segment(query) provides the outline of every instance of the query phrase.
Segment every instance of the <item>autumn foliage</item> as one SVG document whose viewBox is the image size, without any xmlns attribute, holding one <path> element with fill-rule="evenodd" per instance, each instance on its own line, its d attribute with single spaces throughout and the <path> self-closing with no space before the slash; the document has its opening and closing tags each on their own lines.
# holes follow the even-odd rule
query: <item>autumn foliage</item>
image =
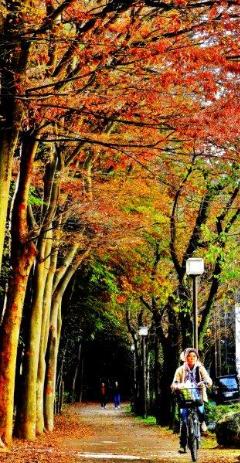
<svg viewBox="0 0 240 463">
<path fill-rule="evenodd" d="M 60 3 L 54 0 L 27 2 L 3 2 L 2 13 L 1 48 L 0 179 L 0 254 L 1 260 L 8 227 L 12 236 L 8 239 L 10 268 L 7 299 L 4 311 L 0 340 L 1 349 L 0 372 L 0 436 L 7 445 L 11 442 L 14 406 L 16 410 L 16 434 L 31 439 L 46 429 L 53 430 L 58 348 L 61 334 L 61 305 L 66 288 L 80 265 L 88 259 L 107 252 L 120 261 L 125 252 L 135 253 L 134 249 L 143 245 L 146 234 L 156 241 L 164 240 L 162 251 L 167 262 L 159 276 L 148 261 L 144 263 L 148 278 L 137 281 L 131 273 L 133 262 L 129 259 L 129 280 L 121 278 L 122 292 L 118 297 L 118 304 L 125 304 L 130 292 L 140 293 L 145 305 L 152 305 L 145 295 L 161 288 L 162 304 L 168 304 L 169 298 L 185 289 L 182 278 L 186 259 L 202 246 L 207 248 L 202 232 L 215 234 L 218 249 L 225 250 L 225 238 L 235 225 L 239 214 L 239 185 L 235 173 L 239 160 L 239 137 L 240 117 L 237 101 L 239 89 L 239 5 L 233 1 L 192 2 L 188 1 L 161 2 L 157 0 L 131 1 L 64 0 Z M 22 396 L 18 403 L 14 403 L 15 371 L 22 382 Z M 23 378 L 17 361 L 20 333 L 23 338 Z M 215 262 L 214 278 L 223 271 L 218 253 Z M 212 305 L 211 301 L 201 323 L 204 332 Z M 21 320 L 27 309 L 30 324 L 21 328 Z M 12 198 L 11 182 L 16 190 Z M 215 284 L 214 297 L 219 289 Z M 159 341 L 164 342 L 165 331 Z"/>
</svg>

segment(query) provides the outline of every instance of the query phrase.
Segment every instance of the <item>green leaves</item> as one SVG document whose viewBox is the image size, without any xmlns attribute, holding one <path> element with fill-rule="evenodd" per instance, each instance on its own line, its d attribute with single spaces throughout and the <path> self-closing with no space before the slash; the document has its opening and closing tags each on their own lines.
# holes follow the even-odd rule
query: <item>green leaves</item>
<svg viewBox="0 0 240 463">
<path fill-rule="evenodd" d="M 44 203 L 44 202 L 38 195 L 37 197 L 36 189 L 35 187 L 31 187 L 30 190 L 28 201 L 29 204 L 33 206 L 37 206 L 39 207 L 43 205 Z"/>
<path fill-rule="evenodd" d="M 118 289 L 116 278 L 111 269 L 107 267 L 108 266 L 104 263 L 98 260 L 94 260 L 91 265 L 91 268 L 92 274 L 90 278 L 90 282 L 91 284 L 98 285 L 98 287 L 110 292 L 111 293 L 118 294 L 119 290 Z"/>
</svg>

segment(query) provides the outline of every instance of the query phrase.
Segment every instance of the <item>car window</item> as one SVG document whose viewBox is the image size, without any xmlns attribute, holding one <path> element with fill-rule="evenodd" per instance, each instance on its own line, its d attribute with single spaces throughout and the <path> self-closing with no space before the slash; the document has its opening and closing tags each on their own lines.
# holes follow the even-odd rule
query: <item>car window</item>
<svg viewBox="0 0 240 463">
<path fill-rule="evenodd" d="M 231 378 L 225 377 L 227 378 L 219 378 L 219 382 L 220 386 L 223 386 L 227 388 L 228 389 L 238 389 L 238 386 L 236 378 Z"/>
</svg>

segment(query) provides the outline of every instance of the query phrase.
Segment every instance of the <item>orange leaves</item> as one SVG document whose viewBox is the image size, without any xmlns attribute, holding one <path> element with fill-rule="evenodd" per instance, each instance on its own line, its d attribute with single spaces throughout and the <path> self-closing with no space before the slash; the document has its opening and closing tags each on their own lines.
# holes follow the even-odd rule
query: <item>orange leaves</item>
<svg viewBox="0 0 240 463">
<path fill-rule="evenodd" d="M 168 71 L 163 73 L 160 78 L 161 84 L 163 89 L 166 90 L 170 87 L 174 86 L 175 82 L 176 84 L 178 80 L 178 74 L 173 70 L 168 70 Z"/>
<path fill-rule="evenodd" d="M 238 53 L 235 37 L 237 29 L 233 20 L 229 16 L 229 34 L 225 34 L 226 18 L 211 21 L 221 12 L 228 13 L 226 5 L 204 7 L 204 13 L 188 7 L 189 2 L 185 0 L 175 0 L 173 7 L 161 14 L 158 10 L 146 8 L 141 4 L 136 4 L 133 9 L 105 14 L 105 2 L 96 2 L 95 8 L 90 8 L 89 2 L 72 1 L 61 16 L 57 18 L 51 31 L 39 35 L 32 45 L 25 80 L 17 89 L 21 95 L 25 111 L 22 130 L 40 129 L 40 137 L 56 141 L 61 152 L 66 157 L 76 149 L 77 143 L 82 143 L 81 152 L 77 152 L 71 164 L 72 173 L 76 169 L 78 179 L 63 176 L 64 197 L 84 198 L 84 157 L 89 147 L 94 155 L 93 171 L 99 175 L 95 191 L 96 202 L 87 218 L 98 233 L 104 230 L 102 224 L 108 214 L 114 223 L 114 213 L 119 219 L 118 225 L 123 221 L 124 213 L 119 211 L 124 203 L 120 201 L 114 178 L 110 179 L 106 190 L 101 178 L 110 174 L 124 176 L 127 170 L 140 166 L 145 174 L 153 177 L 161 171 L 161 178 L 170 172 L 171 164 L 160 164 L 166 153 L 170 162 L 183 162 L 195 146 L 203 150 L 210 139 L 223 143 L 234 140 L 238 133 L 238 109 L 232 104 L 237 94 L 237 79 L 239 75 L 239 64 L 226 58 Z M 132 195 L 144 194 L 145 185 L 139 181 L 140 188 L 134 183 L 135 193 L 126 185 L 117 187 Z M 36 17 L 35 30 L 41 25 L 42 12 Z M 171 173 L 171 184 L 176 185 L 178 177 Z M 110 221 L 105 220 L 106 229 L 112 229 Z M 107 199 L 107 189 L 111 190 L 111 200 Z M 57 7 L 58 3 L 53 0 L 51 7 Z M 61 74 L 56 71 L 61 62 Z M 141 216 L 139 208 L 135 215 Z M 101 194 L 104 201 L 100 201 Z"/>
<path fill-rule="evenodd" d="M 141 144 L 150 144 L 158 141 L 159 129 L 156 123 L 160 118 L 168 118 L 169 125 L 178 132 L 182 131 L 182 117 L 186 123 L 205 101 L 209 102 L 214 100 L 226 77 L 226 71 L 237 72 L 236 65 L 226 61 L 220 33 L 212 32 L 211 25 L 201 25 L 201 35 L 195 28 L 195 16 L 188 11 L 187 16 L 181 13 L 188 4 L 185 0 L 175 1 L 176 8 L 163 15 L 154 14 L 145 16 L 141 10 L 139 15 L 135 12 L 133 17 L 130 9 L 120 14 L 101 17 L 101 5 L 91 12 L 89 5 L 76 1 L 72 2 L 63 13 L 63 22 L 57 21 L 49 45 L 43 42 L 39 49 L 34 48 L 33 69 L 28 75 L 28 86 L 31 87 L 31 78 L 48 85 L 35 93 L 34 108 L 31 112 L 31 124 L 39 124 L 41 120 L 53 121 L 60 120 L 64 136 L 64 116 L 67 115 L 67 130 L 77 137 L 89 137 L 93 143 L 98 137 L 99 142 L 122 144 L 130 143 Z M 63 79 L 58 85 L 58 79 L 53 79 L 47 67 L 48 61 L 62 62 L 73 45 L 72 51 L 63 68 Z M 111 118 L 117 120 L 123 118 L 134 123 L 144 122 L 142 127 L 115 122 L 114 130 L 108 135 L 104 134 L 106 125 L 110 123 Z M 93 18 L 97 18 L 82 35 L 77 30 Z M 155 121 L 155 127 L 147 128 L 146 124 Z M 216 12 L 211 7 L 208 14 L 213 17 Z M 36 105 L 42 106 L 42 110 L 36 110 Z M 42 104 L 41 98 L 45 99 L 46 105 Z M 35 63 L 40 66 L 37 72 Z M 229 38 L 225 38 L 230 46 Z M 32 87 L 37 86 L 35 81 Z"/>
<path fill-rule="evenodd" d="M 116 300 L 118 304 L 122 304 L 126 302 L 127 298 L 125 295 L 121 294 L 117 296 L 116 299 Z"/>
<path fill-rule="evenodd" d="M 188 2 L 188 0 L 174 0 L 174 4 L 178 6 L 186 6 Z"/>
<path fill-rule="evenodd" d="M 219 10 L 218 5 L 215 4 L 210 7 L 212 8 L 209 8 L 208 15 L 209 19 L 212 20 L 218 15 Z"/>
<path fill-rule="evenodd" d="M 165 39 L 161 39 L 161 40 L 157 42 L 158 43 L 152 45 L 152 49 L 159 53 L 164 53 L 169 50 L 170 46 L 171 48 L 171 44 L 170 40 Z"/>
<path fill-rule="evenodd" d="M 119 20 L 111 24 L 110 23 L 109 30 L 111 32 L 115 32 L 113 33 L 121 34 L 127 31 L 128 27 L 128 23 L 125 22 L 121 19 L 119 19 Z"/>
<path fill-rule="evenodd" d="M 83 21 L 83 22 L 88 20 L 92 18 L 93 16 L 90 9 L 86 3 L 87 2 L 79 2 L 79 0 L 74 0 L 68 3 L 70 4 L 66 7 L 66 8 L 63 13 L 64 20 L 68 19 L 71 21 L 79 21 L 79 22 Z"/>
</svg>

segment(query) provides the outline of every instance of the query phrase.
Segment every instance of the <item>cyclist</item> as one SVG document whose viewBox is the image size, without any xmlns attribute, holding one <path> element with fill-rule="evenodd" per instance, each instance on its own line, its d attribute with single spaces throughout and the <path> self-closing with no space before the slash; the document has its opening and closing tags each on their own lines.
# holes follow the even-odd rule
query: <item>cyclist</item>
<svg viewBox="0 0 240 463">
<path fill-rule="evenodd" d="M 202 388 L 202 396 L 203 402 L 207 402 L 208 400 L 206 391 L 206 387 L 212 387 L 212 381 L 205 368 L 199 360 L 199 356 L 198 351 L 194 348 L 187 348 L 184 352 L 184 364 L 177 368 L 175 373 L 172 385 L 172 390 L 176 391 L 180 389 L 185 386 L 190 383 L 195 386 Z M 180 446 L 179 453 L 186 453 L 187 439 L 186 427 L 186 423 L 188 415 L 188 408 L 180 408 Z M 198 408 L 199 420 L 201 424 L 201 430 L 205 433 L 207 430 L 204 413 L 204 405 L 200 405 Z"/>
</svg>

